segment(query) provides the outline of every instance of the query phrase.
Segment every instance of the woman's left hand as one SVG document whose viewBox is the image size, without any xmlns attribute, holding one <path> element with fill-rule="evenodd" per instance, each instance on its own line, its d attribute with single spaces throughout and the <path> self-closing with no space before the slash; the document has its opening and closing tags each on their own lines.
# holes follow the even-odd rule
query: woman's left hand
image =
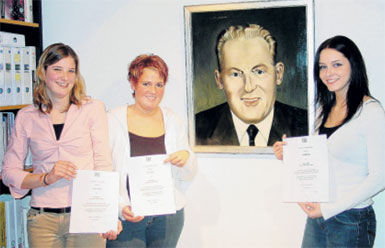
<svg viewBox="0 0 385 248">
<path fill-rule="evenodd" d="M 105 239 L 111 240 L 115 240 L 117 237 L 121 232 L 123 230 L 121 221 L 119 219 L 118 221 L 118 226 L 117 231 L 112 231 L 112 230 L 106 233 L 101 234 L 101 237 Z"/>
<path fill-rule="evenodd" d="M 301 202 L 303 203 L 298 203 L 299 205 L 302 209 L 308 216 L 310 218 L 318 218 L 322 217 L 322 211 L 321 213 L 320 203 L 316 203 L 306 202 L 307 203 Z"/>
<path fill-rule="evenodd" d="M 179 167 L 183 167 L 186 163 L 190 155 L 188 151 L 186 150 L 182 150 L 175 152 L 169 155 L 167 159 L 164 161 L 165 163 L 169 162 L 174 165 Z"/>
<path fill-rule="evenodd" d="M 285 141 L 283 141 L 286 137 L 286 135 L 285 133 L 282 137 L 282 141 L 277 141 L 273 144 L 273 150 L 275 155 L 277 159 L 282 160 L 283 160 L 283 146 L 287 144 Z"/>
</svg>

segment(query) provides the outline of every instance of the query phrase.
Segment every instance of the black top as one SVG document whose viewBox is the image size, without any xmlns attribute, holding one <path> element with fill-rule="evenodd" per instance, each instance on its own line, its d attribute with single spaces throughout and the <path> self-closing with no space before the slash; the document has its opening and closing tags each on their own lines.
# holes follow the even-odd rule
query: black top
<svg viewBox="0 0 385 248">
<path fill-rule="evenodd" d="M 158 137 L 145 137 L 137 135 L 133 133 L 129 132 L 130 146 L 131 153 L 131 157 L 140 156 L 150 155 L 161 154 L 166 154 L 165 145 L 164 140 L 165 136 L 164 134 Z"/>
<path fill-rule="evenodd" d="M 58 139 L 59 141 L 64 125 L 64 123 L 60 124 L 53 124 L 54 129 L 57 141 Z"/>
<path fill-rule="evenodd" d="M 334 127 L 326 127 L 323 125 L 322 125 L 319 130 L 319 134 L 326 134 L 328 139 L 338 128 L 342 126 L 343 125 L 339 125 Z"/>
<path fill-rule="evenodd" d="M 165 135 L 164 134 L 158 137 L 145 137 L 137 135 L 133 133 L 129 132 L 130 148 L 131 153 L 131 157 L 140 156 L 150 155 L 161 154 L 166 154 L 165 144 L 164 139 L 165 139 Z M 127 176 L 126 187 L 127 187 L 128 195 L 130 198 L 129 176 Z"/>
</svg>

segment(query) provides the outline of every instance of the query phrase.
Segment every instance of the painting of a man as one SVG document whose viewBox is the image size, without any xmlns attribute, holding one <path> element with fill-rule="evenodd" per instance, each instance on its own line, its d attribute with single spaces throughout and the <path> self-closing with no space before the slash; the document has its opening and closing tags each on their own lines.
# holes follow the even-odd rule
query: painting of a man
<svg viewBox="0 0 385 248">
<path fill-rule="evenodd" d="M 282 85 L 285 69 L 285 63 L 277 61 L 276 52 L 277 42 L 268 30 L 257 24 L 233 25 L 222 31 L 218 37 L 216 45 L 216 53 L 218 66 L 214 73 L 216 86 L 223 91 L 227 101 L 223 103 L 200 112 L 195 115 L 195 145 L 261 146 L 270 146 L 285 134 L 289 137 L 308 134 L 308 119 L 306 110 L 283 103 L 277 100 L 277 86 Z"/>
</svg>

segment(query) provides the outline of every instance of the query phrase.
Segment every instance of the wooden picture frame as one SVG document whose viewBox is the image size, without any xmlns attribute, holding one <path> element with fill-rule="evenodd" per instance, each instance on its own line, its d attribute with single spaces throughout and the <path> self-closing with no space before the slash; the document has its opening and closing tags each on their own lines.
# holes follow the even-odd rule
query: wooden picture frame
<svg viewBox="0 0 385 248">
<path fill-rule="evenodd" d="M 210 139 L 201 138 L 209 127 L 202 123 L 202 116 L 211 120 L 216 118 L 214 112 L 199 115 L 197 114 L 222 104 L 229 105 L 232 109 L 232 104 L 227 104 L 227 96 L 222 89 L 218 88 L 214 72 L 219 68 L 216 51 L 218 36 L 231 26 L 256 24 L 268 30 L 276 41 L 276 61 L 282 61 L 285 66 L 282 83 L 276 87 L 276 100 L 283 103 L 306 111 L 307 126 L 305 135 L 312 131 L 312 124 L 314 120 L 314 113 L 313 104 L 314 90 L 312 73 L 314 50 L 314 27 L 313 0 L 279 0 L 275 1 L 260 1 L 240 3 L 219 4 L 184 6 L 185 22 L 185 29 L 188 112 L 189 132 L 190 143 L 194 151 L 200 153 L 254 153 L 259 154 L 272 153 L 271 144 L 250 147 L 237 144 L 230 144 L 226 141 L 221 143 L 223 137 L 234 135 L 229 128 L 221 133 L 220 137 L 214 142 L 215 138 Z M 288 120 L 294 116 L 287 116 Z M 217 122 L 223 124 L 223 120 Z"/>
</svg>

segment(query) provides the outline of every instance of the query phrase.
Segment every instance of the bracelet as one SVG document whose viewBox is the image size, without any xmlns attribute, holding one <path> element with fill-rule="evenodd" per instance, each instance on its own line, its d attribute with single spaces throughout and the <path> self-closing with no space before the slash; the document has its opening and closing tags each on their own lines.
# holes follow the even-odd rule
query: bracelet
<svg viewBox="0 0 385 248">
<path fill-rule="evenodd" d="M 48 175 L 48 173 L 45 173 L 44 178 L 43 176 L 43 181 L 44 185 L 48 186 L 49 185 L 46 180 L 46 179 Z"/>
</svg>

